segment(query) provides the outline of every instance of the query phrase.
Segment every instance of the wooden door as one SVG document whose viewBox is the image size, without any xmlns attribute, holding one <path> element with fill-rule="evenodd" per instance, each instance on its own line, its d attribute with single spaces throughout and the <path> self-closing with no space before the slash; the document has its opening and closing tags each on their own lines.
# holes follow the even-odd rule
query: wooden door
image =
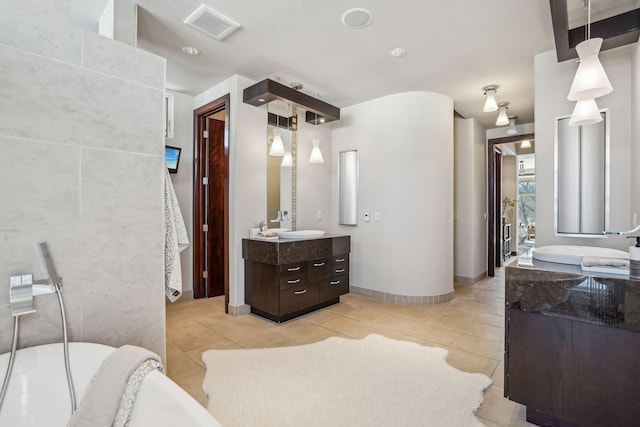
<svg viewBox="0 0 640 427">
<path fill-rule="evenodd" d="M 208 143 L 208 159 L 209 163 L 207 225 L 208 223 L 207 242 L 207 268 L 208 272 L 207 295 L 209 297 L 224 295 L 225 269 L 225 190 L 228 180 L 225 152 L 225 122 L 207 117 L 207 126 L 209 134 Z"/>
</svg>

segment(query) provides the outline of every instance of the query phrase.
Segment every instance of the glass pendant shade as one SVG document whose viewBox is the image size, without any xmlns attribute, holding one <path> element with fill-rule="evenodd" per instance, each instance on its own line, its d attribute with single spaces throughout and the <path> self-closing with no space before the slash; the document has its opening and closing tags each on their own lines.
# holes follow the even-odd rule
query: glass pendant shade
<svg viewBox="0 0 640 427">
<path fill-rule="evenodd" d="M 509 127 L 506 132 L 506 134 L 510 135 L 514 135 L 518 133 L 515 123 L 516 118 L 510 118 L 509 121 Z"/>
<path fill-rule="evenodd" d="M 282 129 L 273 129 L 274 138 L 269 152 L 269 156 L 284 156 L 285 154 L 284 144 L 283 143 L 281 133 L 282 135 Z"/>
<path fill-rule="evenodd" d="M 612 87 L 598 57 L 599 51 L 603 42 L 603 38 L 594 38 L 583 41 L 575 47 L 580 59 L 579 65 L 567 98 L 568 100 L 575 101 L 585 100 L 597 98 L 612 92 Z"/>
<path fill-rule="evenodd" d="M 292 166 L 292 155 L 290 152 L 286 152 L 281 163 L 281 167 L 286 167 L 291 168 Z"/>
<path fill-rule="evenodd" d="M 593 124 L 602 121 L 602 117 L 595 100 L 593 99 L 589 99 L 585 100 L 578 100 L 569 121 L 569 125 L 574 126 L 581 126 Z"/>
<path fill-rule="evenodd" d="M 483 110 L 485 112 L 494 112 L 498 110 L 498 105 L 495 98 L 496 90 L 494 89 L 487 89 L 485 92 L 486 98 Z"/>
<path fill-rule="evenodd" d="M 311 163 L 323 163 L 323 159 L 322 154 L 319 147 L 320 141 L 319 139 L 313 139 L 312 142 L 313 147 L 311 153 L 309 161 Z"/>
<path fill-rule="evenodd" d="M 507 125 L 509 124 L 509 120 L 507 114 L 507 107 L 505 106 L 500 106 L 499 108 L 499 112 L 498 117 L 496 123 L 497 126 L 502 126 Z"/>
</svg>

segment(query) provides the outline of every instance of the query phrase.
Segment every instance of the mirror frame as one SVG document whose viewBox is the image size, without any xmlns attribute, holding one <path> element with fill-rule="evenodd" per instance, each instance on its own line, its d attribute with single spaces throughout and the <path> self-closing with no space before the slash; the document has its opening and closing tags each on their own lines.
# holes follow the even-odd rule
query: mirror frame
<svg viewBox="0 0 640 427">
<path fill-rule="evenodd" d="M 339 225 L 345 225 L 356 226 L 358 217 L 357 210 L 358 177 L 359 173 L 359 164 L 358 149 L 339 151 Z"/>
<path fill-rule="evenodd" d="M 610 117 L 610 113 L 608 108 L 598 110 L 603 114 L 604 134 L 604 197 L 604 219 L 603 230 L 599 233 L 578 233 L 562 232 L 558 230 L 558 213 L 559 209 L 558 202 L 558 177 L 559 165 L 558 152 L 559 134 L 558 125 L 560 120 L 568 119 L 572 115 L 557 116 L 554 120 L 554 236 L 559 237 L 603 238 L 607 237 L 603 232 L 609 228 L 610 214 Z M 584 126 L 578 126 L 579 129 Z"/>
</svg>

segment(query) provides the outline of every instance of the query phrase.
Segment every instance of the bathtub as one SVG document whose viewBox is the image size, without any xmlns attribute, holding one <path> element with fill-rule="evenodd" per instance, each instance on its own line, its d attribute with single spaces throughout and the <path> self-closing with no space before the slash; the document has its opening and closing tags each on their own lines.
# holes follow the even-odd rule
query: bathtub
<svg viewBox="0 0 640 427">
<path fill-rule="evenodd" d="M 532 257 L 537 260 L 562 264 L 577 265 L 581 265 L 583 257 L 623 259 L 629 259 L 628 253 L 620 250 L 600 247 L 584 246 L 558 245 L 550 245 L 533 248 Z"/>
<path fill-rule="evenodd" d="M 0 426 L 25 427 L 65 427 L 69 421 L 71 409 L 64 364 L 62 344 L 49 344 L 17 350 L 11 379 L 4 403 L 0 411 Z M 131 427 L 164 426 L 190 426 L 205 427 L 222 426 L 199 403 L 167 377 L 158 371 L 152 371 L 145 377 L 139 389 L 130 424 Z M 76 392 L 76 399 L 79 403 L 92 377 L 103 361 L 115 348 L 99 344 L 83 343 L 69 343 L 70 364 Z M 4 377 L 9 359 L 9 353 L 0 355 L 0 384 Z"/>
</svg>

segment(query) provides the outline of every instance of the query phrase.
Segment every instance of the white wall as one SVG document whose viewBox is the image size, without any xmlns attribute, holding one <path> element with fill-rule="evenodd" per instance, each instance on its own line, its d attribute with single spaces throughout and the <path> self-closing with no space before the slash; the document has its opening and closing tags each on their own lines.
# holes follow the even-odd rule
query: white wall
<svg viewBox="0 0 640 427">
<path fill-rule="evenodd" d="M 33 273 L 36 280 L 47 277 L 37 244 L 41 239 L 48 242 L 58 272 L 64 279 L 64 295 L 70 339 L 114 345 L 133 344 L 148 348 L 165 357 L 163 157 L 162 117 L 165 61 L 161 58 L 70 25 L 69 1 L 18 2 L 3 0 L 0 4 L 0 94 L 0 150 L 3 166 L 0 170 L 0 279 L 4 285 L 0 294 L 0 353 L 7 351 L 11 343 L 12 317 L 8 306 L 8 276 L 18 273 Z M 20 347 L 61 341 L 60 315 L 55 294 L 35 298 L 36 313 L 21 318 Z"/>
<path fill-rule="evenodd" d="M 166 144 L 182 148 L 179 166 L 177 174 L 171 174 L 172 182 L 185 223 L 187 230 L 190 244 L 181 254 L 181 262 L 183 285 L 183 294 L 179 301 L 192 299 L 193 295 L 193 119 L 194 97 L 179 92 L 167 90 L 168 93 L 173 95 L 174 103 L 174 119 L 173 127 L 174 135 L 172 139 L 165 139 Z"/>
<path fill-rule="evenodd" d="M 454 169 L 455 173 L 454 243 L 455 253 L 454 268 L 455 280 L 460 283 L 470 284 L 474 283 L 486 274 L 486 221 L 484 217 L 486 210 L 486 177 L 485 160 L 486 156 L 485 131 L 475 119 L 469 119 L 455 118 L 455 165 Z"/>
<path fill-rule="evenodd" d="M 565 99 L 578 66 L 574 60 L 558 63 L 554 50 L 535 55 L 534 63 L 535 85 L 535 106 L 536 208 L 536 245 L 563 244 L 591 245 L 624 249 L 628 248 L 628 242 L 621 237 L 600 238 L 578 238 L 558 237 L 554 235 L 554 125 L 556 117 L 570 115 L 573 109 L 574 103 Z M 600 53 L 600 59 L 614 89 L 612 93 L 596 100 L 600 109 L 608 108 L 610 112 L 610 160 L 611 170 L 610 193 L 610 217 L 609 230 L 625 230 L 631 228 L 631 165 L 629 160 L 631 156 L 631 55 L 635 46 L 626 46 Z M 637 121 L 637 115 L 632 120 Z"/>
<path fill-rule="evenodd" d="M 342 120 L 334 126 L 332 137 L 332 214 L 333 232 L 352 235 L 351 272 L 351 284 L 357 287 L 402 296 L 429 296 L 444 295 L 453 291 L 453 104 L 451 99 L 440 94 L 424 92 L 409 92 L 386 96 L 342 109 Z M 358 223 L 356 227 L 338 225 L 338 152 L 357 148 L 359 158 Z M 364 212 L 371 213 L 371 222 L 362 222 Z M 381 212 L 381 222 L 374 221 L 375 211 Z"/>
<path fill-rule="evenodd" d="M 266 108 L 259 108 L 242 102 L 242 90 L 255 83 L 245 78 L 237 75 L 194 97 L 194 109 L 199 107 L 230 93 L 229 154 L 229 188 L 230 192 L 229 209 L 229 254 L 230 258 L 229 273 L 229 301 L 231 306 L 240 308 L 244 303 L 244 265 L 241 252 L 242 244 L 241 239 L 248 236 L 249 227 L 265 217 L 267 196 L 266 185 L 267 170 L 266 166 L 267 112 Z M 230 312 L 236 308 L 230 308 Z"/>
</svg>

